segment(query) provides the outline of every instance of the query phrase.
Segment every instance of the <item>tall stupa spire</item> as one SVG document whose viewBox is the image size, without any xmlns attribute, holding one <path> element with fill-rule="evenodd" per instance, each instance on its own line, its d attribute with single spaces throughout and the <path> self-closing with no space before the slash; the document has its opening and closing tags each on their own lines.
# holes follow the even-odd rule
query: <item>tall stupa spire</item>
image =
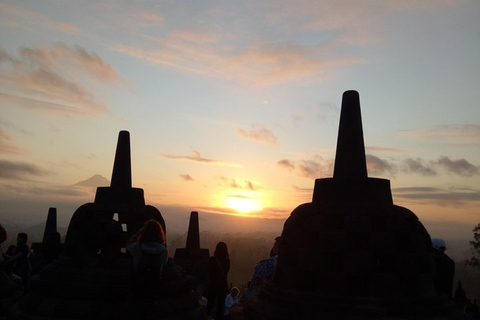
<svg viewBox="0 0 480 320">
<path fill-rule="evenodd" d="M 119 134 L 116 151 L 113 169 L 111 181 L 111 187 L 114 187 L 128 189 L 132 188 L 131 164 L 130 141 L 130 136 L 128 131 L 120 131 Z"/>
<path fill-rule="evenodd" d="M 338 135 L 335 162 L 334 173 L 333 177 L 341 179 L 364 179 L 368 177 L 366 165 L 366 160 L 360 106 L 359 96 L 358 92 L 353 90 L 344 92 L 343 96 Z"/>
</svg>

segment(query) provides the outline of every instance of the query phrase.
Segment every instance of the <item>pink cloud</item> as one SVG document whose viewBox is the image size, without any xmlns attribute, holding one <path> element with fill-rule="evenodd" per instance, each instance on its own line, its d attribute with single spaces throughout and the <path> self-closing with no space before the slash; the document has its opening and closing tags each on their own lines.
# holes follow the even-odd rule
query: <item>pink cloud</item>
<svg viewBox="0 0 480 320">
<path fill-rule="evenodd" d="M 10 135 L 5 132 L 1 127 L 0 130 L 0 153 L 11 154 L 20 154 L 24 153 L 24 151 L 12 143 L 12 139 Z"/>
<path fill-rule="evenodd" d="M 80 34 L 81 30 L 77 27 L 71 24 L 55 20 L 43 14 L 32 11 L 19 6 L 6 3 L 0 3 L 0 25 L 12 27 L 23 27 L 28 26 L 34 28 L 40 27 L 46 29 L 58 31 L 69 34 Z"/>
<path fill-rule="evenodd" d="M 97 85 L 91 87 L 91 80 L 95 80 L 97 84 L 113 86 L 126 83 L 125 79 L 110 65 L 94 53 L 89 53 L 81 47 L 69 47 L 61 44 L 50 47 L 30 48 L 22 48 L 17 56 L 10 55 L 0 48 L 0 83 L 2 87 L 0 94 L 0 100 L 16 107 L 29 108 L 37 111 L 50 112 L 57 114 L 79 116 L 94 116 L 108 112 L 108 107 L 94 95 Z"/>
<path fill-rule="evenodd" d="M 238 129 L 239 134 L 243 137 L 252 140 L 256 142 L 271 144 L 276 144 L 277 139 L 273 132 L 269 129 L 265 127 L 257 125 L 253 125 L 251 130 Z"/>
<path fill-rule="evenodd" d="M 330 68 L 339 66 L 363 63 L 363 59 L 353 56 L 326 58 L 320 58 L 316 49 L 293 45 L 259 45 L 236 49 L 228 44 L 227 38 L 209 34 L 203 36 L 199 33 L 177 37 L 174 32 L 166 37 L 155 37 L 145 36 L 144 38 L 151 41 L 157 45 L 156 49 L 148 50 L 126 45 L 115 45 L 113 49 L 124 54 L 158 65 L 167 66 L 174 69 L 200 74 L 208 77 L 219 78 L 249 86 L 269 86 L 287 82 L 298 81 L 314 78 L 324 78 L 330 76 Z M 201 42 L 197 39 L 209 39 Z"/>
<path fill-rule="evenodd" d="M 176 155 L 162 154 L 161 156 L 164 158 L 172 160 L 183 160 L 197 162 L 205 164 L 208 164 L 222 166 L 241 167 L 241 165 L 237 164 L 213 159 L 205 158 L 201 156 L 200 152 L 194 150 L 191 156 L 180 155 Z"/>
</svg>

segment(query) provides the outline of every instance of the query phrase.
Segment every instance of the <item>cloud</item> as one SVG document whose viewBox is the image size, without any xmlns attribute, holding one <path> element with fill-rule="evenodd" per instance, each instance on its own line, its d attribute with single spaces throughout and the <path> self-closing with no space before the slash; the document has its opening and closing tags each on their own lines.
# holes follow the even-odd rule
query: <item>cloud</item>
<svg viewBox="0 0 480 320">
<path fill-rule="evenodd" d="M 216 178 L 222 183 L 220 184 L 236 189 L 242 189 L 246 190 L 255 191 L 261 188 L 257 185 L 255 185 L 252 181 L 244 180 L 244 183 L 237 183 L 236 179 L 232 178 L 228 178 L 224 176 L 220 176 Z"/>
<path fill-rule="evenodd" d="M 448 173 L 454 174 L 465 177 L 471 177 L 480 173 L 479 167 L 472 164 L 465 159 L 451 160 L 449 157 L 443 156 L 437 160 L 431 161 L 426 161 L 420 158 L 409 158 L 402 160 L 398 164 L 393 161 L 388 161 L 372 155 L 367 155 L 367 165 L 370 173 L 377 174 L 388 174 L 386 173 L 394 174 L 398 171 L 409 174 L 417 174 L 428 177 L 438 176 L 440 173 L 440 169 L 444 169 Z"/>
<path fill-rule="evenodd" d="M 320 156 L 316 155 L 311 159 L 302 159 L 297 161 L 293 161 L 285 159 L 279 160 L 275 163 L 280 167 L 294 173 L 299 176 L 311 179 L 324 178 L 333 168 L 333 161 L 329 161 Z"/>
<path fill-rule="evenodd" d="M 31 176 L 42 177 L 51 173 L 41 168 L 34 164 L 23 162 L 14 162 L 6 160 L 0 160 L 0 179 L 8 179 L 25 180 L 29 180 L 25 177 Z"/>
<path fill-rule="evenodd" d="M 240 187 L 237 183 L 235 179 L 229 178 L 222 176 L 218 177 L 218 178 L 222 183 L 223 184 L 228 186 L 232 188 L 240 188 Z"/>
<path fill-rule="evenodd" d="M 12 139 L 10 135 L 8 135 L 1 127 L 0 129 L 0 153 L 9 154 L 23 154 L 24 152 L 22 149 L 16 146 L 11 143 Z"/>
<path fill-rule="evenodd" d="M 342 57 L 321 58 L 316 49 L 312 49 L 313 45 L 305 46 L 296 44 L 274 43 L 261 43 L 254 45 L 242 46 L 235 42 L 235 38 L 228 34 L 207 32 L 203 34 L 198 31 L 181 30 L 182 37 L 177 37 L 180 31 L 176 30 L 163 37 L 144 36 L 144 39 L 148 40 L 157 47 L 149 50 L 127 45 L 114 45 L 112 49 L 135 58 L 143 60 L 155 65 L 164 66 L 174 69 L 229 81 L 249 86 L 269 86 L 288 82 L 301 81 L 312 78 L 328 77 L 330 68 L 341 66 L 363 63 L 362 59 L 350 56 Z"/>
<path fill-rule="evenodd" d="M 113 68 L 94 53 L 89 53 L 79 46 L 69 47 L 62 44 L 58 44 L 50 47 L 30 48 L 22 48 L 19 52 L 17 57 L 10 55 L 0 48 L 0 83 L 2 87 L 0 94 L 0 102 L 6 105 L 71 116 L 94 116 L 108 112 L 108 107 L 94 96 L 93 92 L 98 89 L 98 84 L 114 86 L 127 83 Z M 95 80 L 94 84 L 89 80 Z"/>
<path fill-rule="evenodd" d="M 466 125 L 440 125 L 424 129 L 408 130 L 404 130 L 398 131 L 399 134 L 410 136 L 415 139 L 432 142 L 439 142 L 453 145 L 466 146 L 480 146 L 480 125 L 468 124 Z"/>
<path fill-rule="evenodd" d="M 295 167 L 295 165 L 290 161 L 286 159 L 281 159 L 283 160 L 279 160 L 276 162 L 278 166 L 279 166 L 286 169 L 290 170 L 290 171 L 294 169 Z"/>
<path fill-rule="evenodd" d="M 366 146 L 365 149 L 367 152 L 371 152 L 390 153 L 401 153 L 406 151 L 402 149 L 391 148 L 381 147 L 370 146 Z"/>
<path fill-rule="evenodd" d="M 302 176 L 308 178 L 317 179 L 315 178 L 323 177 L 323 167 L 321 163 L 314 160 L 300 160 L 296 165 L 296 167 L 299 172 L 300 176 Z"/>
<path fill-rule="evenodd" d="M 217 32 L 213 32 L 196 30 L 175 30 L 171 32 L 171 37 L 174 38 L 180 39 L 187 42 L 194 43 L 214 43 L 218 42 L 221 38 L 221 34 Z"/>
<path fill-rule="evenodd" d="M 188 174 L 180 174 L 180 176 L 183 180 L 188 181 L 194 181 L 194 179 Z"/>
<path fill-rule="evenodd" d="M 438 159 L 438 160 L 427 162 L 419 158 L 414 159 L 408 158 L 403 161 L 402 171 L 406 173 L 413 173 L 420 174 L 424 176 L 437 176 L 439 173 L 439 169 L 444 169 L 448 173 L 454 174 L 465 177 L 470 177 L 479 174 L 479 167 L 472 164 L 465 159 L 451 160 L 449 157 L 443 156 Z"/>
<path fill-rule="evenodd" d="M 422 8 L 429 8 L 448 6 L 454 5 L 460 1 L 452 0 L 405 0 L 403 1 L 395 1 L 381 2 L 385 5 L 393 8 L 403 10 L 401 9 Z"/>
<path fill-rule="evenodd" d="M 414 159 L 410 158 L 409 158 L 403 161 L 402 171 L 406 173 L 414 173 L 419 174 L 425 176 L 436 176 L 437 174 L 436 170 L 433 169 L 431 165 L 428 164 L 423 160 L 419 158 Z"/>
<path fill-rule="evenodd" d="M 276 139 L 276 137 L 271 130 L 259 125 L 253 125 L 251 130 L 238 129 L 239 134 L 243 137 L 252 140 L 256 142 L 271 144 L 276 144 L 277 137 Z"/>
<path fill-rule="evenodd" d="M 194 150 L 192 156 L 170 155 L 166 154 L 162 154 L 161 156 L 167 159 L 176 160 L 184 160 L 188 161 L 199 162 L 204 164 L 208 164 L 222 166 L 241 167 L 241 165 L 233 163 L 225 162 L 217 160 L 205 158 L 201 157 L 201 156 L 200 152 Z"/>
<path fill-rule="evenodd" d="M 19 6 L 6 3 L 0 3 L 0 25 L 11 27 L 21 28 L 28 27 L 33 29 L 37 29 L 39 28 L 57 31 L 68 34 L 76 35 L 81 34 L 81 31 L 78 27 L 71 24 L 55 20 L 43 14 L 32 11 Z"/>
<path fill-rule="evenodd" d="M 396 171 L 395 165 L 392 164 L 386 160 L 380 158 L 372 155 L 366 154 L 367 167 L 369 174 L 377 175 L 381 175 L 386 173 L 395 174 L 397 170 Z"/>
<path fill-rule="evenodd" d="M 26 194 L 38 196 L 55 196 L 53 195 L 61 196 L 65 196 L 84 197 L 90 194 L 77 188 L 73 188 L 61 186 L 57 187 L 47 187 L 27 186 L 23 187 L 15 186 L 6 186 L 7 189 L 16 193 L 22 194 Z"/>
<path fill-rule="evenodd" d="M 427 161 L 420 158 L 394 159 L 387 160 L 367 153 L 366 158 L 368 171 L 369 175 L 384 176 L 392 176 L 398 173 L 415 174 L 427 177 L 432 177 L 439 176 L 442 171 L 450 174 L 454 174 L 465 177 L 469 177 L 480 174 L 480 166 L 476 166 L 464 159 L 452 160 L 444 155 L 437 160 Z M 285 159 L 279 160 L 275 163 L 280 167 L 303 177 L 310 178 L 321 178 L 333 171 L 334 160 L 326 160 L 317 155 L 314 159 L 305 159 L 297 161 L 293 161 Z"/>
<path fill-rule="evenodd" d="M 475 166 L 464 159 L 452 160 L 448 157 L 443 156 L 437 162 L 438 165 L 447 170 L 447 172 L 456 174 L 461 176 L 468 177 L 479 174 L 479 167 Z"/>
<path fill-rule="evenodd" d="M 404 201 L 409 201 L 426 205 L 431 204 L 445 206 L 469 206 L 475 203 L 480 204 L 480 191 L 473 189 L 464 189 L 451 188 L 447 189 L 428 187 L 409 187 L 405 188 L 392 188 L 392 192 L 395 198 Z"/>
<path fill-rule="evenodd" d="M 313 192 L 313 188 L 301 188 L 296 185 L 291 185 L 292 189 L 296 192 L 292 193 L 292 196 L 295 196 L 296 199 L 298 199 L 298 203 L 303 203 L 310 202 L 312 198 Z"/>
<path fill-rule="evenodd" d="M 68 65 L 68 68 L 75 73 L 82 72 L 91 76 L 97 80 L 106 83 L 113 83 L 126 81 L 121 75 L 109 64 L 102 59 L 94 52 L 87 52 L 84 48 L 77 46 L 69 47 L 61 43 L 59 43 L 51 47 L 35 48 L 21 48 L 20 53 L 21 57 L 25 60 L 34 62 L 46 67 L 49 69 L 53 69 L 56 64 Z"/>
</svg>

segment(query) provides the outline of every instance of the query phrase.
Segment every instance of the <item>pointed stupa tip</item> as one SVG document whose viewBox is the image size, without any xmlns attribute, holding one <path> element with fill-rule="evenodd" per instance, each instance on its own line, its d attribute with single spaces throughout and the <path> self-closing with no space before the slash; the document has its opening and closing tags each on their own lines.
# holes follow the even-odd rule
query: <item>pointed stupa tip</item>
<svg viewBox="0 0 480 320">
<path fill-rule="evenodd" d="M 129 131 L 120 131 L 119 134 L 116 151 L 111 181 L 111 187 L 126 188 L 132 188 L 131 167 L 130 140 Z"/>
<path fill-rule="evenodd" d="M 198 212 L 196 211 L 192 211 L 191 214 L 190 218 L 188 231 L 187 235 L 186 248 L 189 252 L 200 249 L 200 245 L 199 224 L 199 219 Z"/>
<path fill-rule="evenodd" d="M 56 232 L 57 232 L 57 211 L 55 207 L 50 207 L 48 212 L 46 224 L 44 231 L 43 238 L 42 242 L 45 244 L 54 241 Z"/>
<path fill-rule="evenodd" d="M 350 90 L 343 93 L 336 152 L 334 171 L 333 178 L 346 179 L 364 179 L 368 177 L 366 163 L 365 149 L 363 135 L 359 95 L 357 91 Z"/>
</svg>

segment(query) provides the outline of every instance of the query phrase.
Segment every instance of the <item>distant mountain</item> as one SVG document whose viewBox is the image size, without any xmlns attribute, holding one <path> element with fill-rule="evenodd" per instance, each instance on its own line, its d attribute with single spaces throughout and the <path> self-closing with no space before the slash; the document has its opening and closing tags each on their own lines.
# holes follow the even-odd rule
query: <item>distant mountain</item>
<svg viewBox="0 0 480 320">
<path fill-rule="evenodd" d="M 273 219 L 246 217 L 223 214 L 218 214 L 199 211 L 199 227 L 201 232 L 206 231 L 218 233 L 254 233 L 258 232 L 275 233 L 280 234 L 286 219 Z M 156 207 L 159 209 L 167 225 L 167 232 L 172 233 L 187 233 L 190 215 L 190 211 L 186 208 L 163 206 Z"/>
<path fill-rule="evenodd" d="M 110 186 L 110 184 L 109 180 L 104 177 L 100 175 L 97 174 L 86 180 L 78 182 L 78 183 L 71 185 L 74 186 L 94 187 L 106 186 Z"/>
</svg>

